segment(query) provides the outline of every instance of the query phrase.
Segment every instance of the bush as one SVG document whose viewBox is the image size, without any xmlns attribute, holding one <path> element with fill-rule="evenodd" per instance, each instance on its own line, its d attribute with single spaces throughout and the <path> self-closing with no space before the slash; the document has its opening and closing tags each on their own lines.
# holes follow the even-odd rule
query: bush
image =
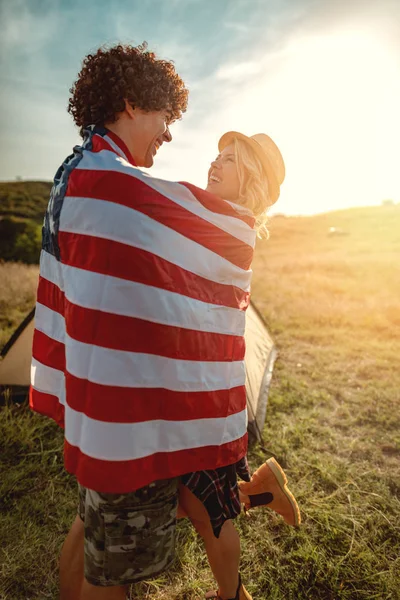
<svg viewBox="0 0 400 600">
<path fill-rule="evenodd" d="M 29 264 L 34 264 L 39 262 L 41 246 L 41 226 L 29 220 L 18 220 L 7 217 L 0 220 L 0 259 L 7 261 L 20 261 Z"/>
</svg>

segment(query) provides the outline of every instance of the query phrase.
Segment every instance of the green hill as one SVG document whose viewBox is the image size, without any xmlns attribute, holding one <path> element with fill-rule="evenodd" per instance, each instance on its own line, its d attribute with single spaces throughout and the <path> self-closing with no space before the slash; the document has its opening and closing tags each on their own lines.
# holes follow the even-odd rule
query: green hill
<svg viewBox="0 0 400 600">
<path fill-rule="evenodd" d="M 49 198 L 52 183 L 39 181 L 17 181 L 15 182 L 0 182 L 0 260 L 11 261 L 18 261 L 30 264 L 38 262 L 39 258 L 41 242 L 41 226 Z"/>
<path fill-rule="evenodd" d="M 22 219 L 29 219 L 38 223 L 42 222 L 49 198 L 52 183 L 41 181 L 18 181 L 14 182 L 0 182 L 0 216 L 5 217 L 16 217 Z"/>
</svg>

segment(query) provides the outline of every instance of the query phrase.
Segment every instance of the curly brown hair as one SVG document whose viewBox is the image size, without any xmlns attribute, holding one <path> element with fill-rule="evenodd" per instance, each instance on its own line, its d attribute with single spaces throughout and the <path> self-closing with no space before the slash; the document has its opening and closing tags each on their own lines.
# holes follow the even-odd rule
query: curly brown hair
<svg viewBox="0 0 400 600">
<path fill-rule="evenodd" d="M 168 124 L 180 118 L 187 108 L 188 92 L 183 81 L 176 72 L 173 62 L 158 59 L 154 53 L 147 50 L 147 42 L 136 47 L 120 44 L 112 48 L 100 47 L 96 53 L 84 57 L 82 69 L 69 92 L 73 95 L 69 98 L 68 110 L 82 134 L 84 128 L 92 124 L 100 125 L 115 122 L 118 114 L 125 109 L 125 99 L 134 107 L 147 111 L 156 111 L 165 110 L 169 112 Z"/>
</svg>

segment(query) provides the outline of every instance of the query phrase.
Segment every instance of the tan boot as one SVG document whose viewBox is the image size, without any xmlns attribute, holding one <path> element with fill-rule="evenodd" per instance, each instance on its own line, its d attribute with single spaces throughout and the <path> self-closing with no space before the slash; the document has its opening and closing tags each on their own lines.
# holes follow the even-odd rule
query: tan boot
<svg viewBox="0 0 400 600">
<path fill-rule="evenodd" d="M 176 517 L 177 519 L 186 518 L 187 516 L 186 512 L 183 509 L 179 503 L 178 501 L 177 513 Z"/>
<path fill-rule="evenodd" d="M 238 600 L 252 600 L 252 596 L 249 593 L 245 588 L 243 584 L 241 584 L 239 590 L 237 597 Z"/>
<path fill-rule="evenodd" d="M 237 591 L 235 597 L 228 600 L 252 600 L 252 597 L 245 588 L 241 581 L 241 577 L 239 573 L 239 583 Z M 208 599 L 223 600 L 219 595 L 218 591 L 211 591 L 206 594 L 204 598 Z"/>
<path fill-rule="evenodd" d="M 274 458 L 270 458 L 260 467 L 256 471 L 253 475 L 250 482 L 239 482 L 239 496 L 246 509 L 258 506 L 266 506 L 281 515 L 284 519 L 286 523 L 292 526 L 298 526 L 301 522 L 299 507 L 293 495 L 287 487 L 287 478 L 283 470 Z"/>
</svg>

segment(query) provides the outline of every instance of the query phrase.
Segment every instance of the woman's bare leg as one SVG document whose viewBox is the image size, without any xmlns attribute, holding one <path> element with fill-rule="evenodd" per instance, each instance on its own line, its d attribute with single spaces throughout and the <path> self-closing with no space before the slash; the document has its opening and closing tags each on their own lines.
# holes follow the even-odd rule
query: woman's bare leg
<svg viewBox="0 0 400 600">
<path fill-rule="evenodd" d="M 219 538 L 215 538 L 207 511 L 202 503 L 182 484 L 179 490 L 179 503 L 204 541 L 206 551 L 211 569 L 219 587 L 219 595 L 225 600 L 235 597 L 239 581 L 240 541 L 239 536 L 231 520 L 226 521 L 221 530 Z"/>
</svg>

